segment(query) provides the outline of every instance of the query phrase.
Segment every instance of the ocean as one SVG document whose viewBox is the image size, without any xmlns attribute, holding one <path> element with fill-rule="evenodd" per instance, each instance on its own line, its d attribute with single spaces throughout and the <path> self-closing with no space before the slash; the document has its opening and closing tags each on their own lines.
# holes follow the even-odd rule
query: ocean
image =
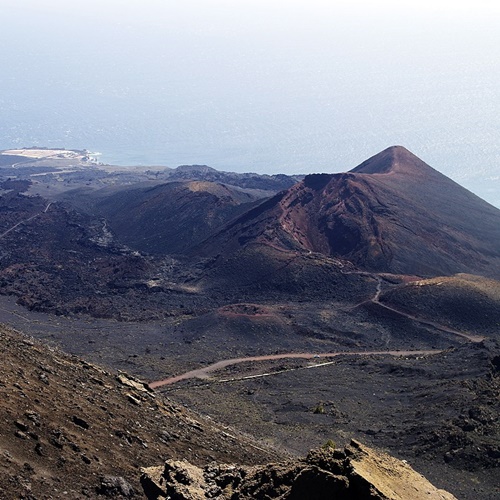
<svg viewBox="0 0 500 500">
<path fill-rule="evenodd" d="M 198 16 L 175 10 L 161 10 L 163 22 L 148 16 L 134 21 L 129 13 L 93 18 L 90 13 L 69 16 L 69 11 L 24 11 L 7 1 L 0 40 L 2 76 L 0 82 L 0 149 L 38 145 L 100 151 L 102 162 L 121 165 L 177 166 L 183 164 L 205 164 L 218 169 L 265 173 L 345 172 L 390 145 L 402 144 L 433 167 L 500 208 L 500 54 L 500 35 L 494 22 L 483 19 L 440 24 L 438 19 L 428 18 L 425 24 L 414 18 L 395 25 L 384 18 L 361 17 L 354 25 L 351 17 L 297 19 L 290 25 L 272 20 L 267 28 L 249 16 L 245 25 L 237 12 L 227 12 L 220 21 L 204 10 Z"/>
</svg>

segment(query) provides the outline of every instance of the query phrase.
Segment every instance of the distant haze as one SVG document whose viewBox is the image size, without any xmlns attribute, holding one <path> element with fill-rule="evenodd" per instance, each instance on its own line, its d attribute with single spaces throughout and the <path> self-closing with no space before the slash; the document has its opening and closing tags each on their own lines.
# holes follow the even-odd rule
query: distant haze
<svg viewBox="0 0 500 500">
<path fill-rule="evenodd" d="M 276 173 L 334 172 L 348 170 L 390 145 L 402 144 L 435 168 L 500 208 L 500 9 L 494 1 L 419 2 L 371 1 L 236 1 L 196 0 L 86 1 L 2 0 L 0 42 L 0 149 L 35 145 L 100 150 L 104 162 L 126 165 L 143 164 L 173 166 L 198 163 L 225 170 Z"/>
</svg>

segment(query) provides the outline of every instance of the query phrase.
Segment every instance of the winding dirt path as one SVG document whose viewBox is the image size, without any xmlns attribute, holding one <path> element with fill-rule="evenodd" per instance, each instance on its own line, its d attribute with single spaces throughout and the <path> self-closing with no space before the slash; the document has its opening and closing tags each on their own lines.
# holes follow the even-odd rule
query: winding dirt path
<svg viewBox="0 0 500 500">
<path fill-rule="evenodd" d="M 149 385 L 152 389 L 174 384 L 180 381 L 194 378 L 207 379 L 211 373 L 229 366 L 246 362 L 253 362 L 288 359 L 304 359 L 331 358 L 339 356 L 364 356 L 375 355 L 398 356 L 421 355 L 432 355 L 441 353 L 443 350 L 387 350 L 385 351 L 367 351 L 349 352 L 341 351 L 329 353 L 289 353 L 226 359 L 198 369 L 165 379 L 151 382 Z M 470 334 L 458 331 L 429 320 L 422 319 L 394 308 L 379 301 L 382 290 L 382 278 L 373 274 L 355 271 L 354 273 L 370 275 L 377 280 L 377 285 L 373 296 L 369 301 L 406 318 L 432 327 L 442 331 L 456 335 L 475 343 L 483 341 L 485 337 Z"/>
<path fill-rule="evenodd" d="M 383 303 L 379 300 L 382 290 L 382 279 L 376 275 L 378 282 L 376 291 L 374 296 L 370 301 L 390 311 L 422 324 L 430 326 L 438 330 L 464 338 L 471 342 L 476 343 L 483 341 L 485 337 L 462 332 L 429 320 L 423 319 L 402 311 Z"/>
<path fill-rule="evenodd" d="M 382 303 L 378 301 L 373 301 L 382 307 L 405 317 L 412 320 L 425 325 L 431 326 L 438 330 L 449 333 L 466 339 L 471 342 L 476 343 L 483 341 L 487 337 L 480 336 L 458 331 L 435 322 L 428 320 L 422 319 L 410 314 L 403 312 L 392 307 Z"/>
<path fill-rule="evenodd" d="M 351 352 L 341 351 L 329 353 L 321 353 L 317 354 L 309 353 L 291 353 L 256 356 L 229 359 L 220 361 L 212 364 L 205 367 L 193 370 L 180 375 L 149 383 L 149 386 L 154 389 L 160 387 L 174 384 L 182 380 L 197 378 L 208 378 L 209 373 L 237 364 L 248 362 L 253 362 L 288 359 L 306 359 L 329 358 L 346 355 L 349 356 L 360 356 L 381 355 L 398 356 L 421 355 L 429 355 L 441 353 L 443 350 L 390 350 L 386 351 L 373 351 Z"/>
<path fill-rule="evenodd" d="M 45 208 L 45 209 L 26 219 L 22 220 L 1 234 L 0 233 L 0 238 L 2 238 L 8 234 L 19 226 L 30 221 L 48 211 L 52 203 L 53 202 L 49 202 Z"/>
</svg>

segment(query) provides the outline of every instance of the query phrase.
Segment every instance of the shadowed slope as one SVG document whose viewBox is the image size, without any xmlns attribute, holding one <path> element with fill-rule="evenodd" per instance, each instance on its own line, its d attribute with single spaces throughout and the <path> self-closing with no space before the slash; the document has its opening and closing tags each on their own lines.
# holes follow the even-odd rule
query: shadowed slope
<svg viewBox="0 0 500 500">
<path fill-rule="evenodd" d="M 112 229 L 119 238 L 132 248 L 154 254 L 164 254 L 184 252 L 210 235 L 221 225 L 248 209 L 257 198 L 253 194 L 217 183 L 202 181 L 191 181 L 187 182 L 175 182 L 149 187 L 137 187 L 122 190 L 100 201 L 97 206 L 97 211 L 108 219 Z"/>
<path fill-rule="evenodd" d="M 381 302 L 403 311 L 459 329 L 465 332 L 486 334 L 496 338 L 500 333 L 500 282 L 478 276 L 462 274 L 449 277 L 439 277 L 411 282 L 393 289 L 382 294 L 380 298 Z"/>
</svg>

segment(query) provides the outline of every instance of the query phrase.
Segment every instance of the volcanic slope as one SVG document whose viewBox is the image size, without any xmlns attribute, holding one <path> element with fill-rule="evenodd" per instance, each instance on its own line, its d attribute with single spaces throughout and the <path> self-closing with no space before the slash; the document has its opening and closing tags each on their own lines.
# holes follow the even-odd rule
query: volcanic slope
<svg viewBox="0 0 500 500">
<path fill-rule="evenodd" d="M 312 252 L 349 262 L 365 271 L 424 276 L 449 275 L 462 272 L 500 278 L 500 210 L 490 205 L 432 168 L 403 147 L 393 146 L 381 152 L 347 173 L 309 175 L 301 182 L 257 206 L 229 224 L 215 236 L 207 240 L 199 250 L 204 255 L 222 255 L 238 251 L 250 244 L 259 244 L 285 251 L 305 253 Z"/>
<path fill-rule="evenodd" d="M 262 463 L 280 455 L 275 450 L 271 453 L 250 440 L 230 435 L 228 430 L 193 415 L 152 392 L 141 382 L 123 373 L 112 373 L 77 358 L 49 348 L 0 324 L 0 344 L 2 356 L 0 388 L 0 499 L 69 498 L 73 499 L 106 497 L 121 498 L 141 497 L 140 468 L 158 464 L 167 458 L 188 459 L 198 464 L 213 460 L 240 461 L 249 464 Z"/>
<path fill-rule="evenodd" d="M 124 247 L 113 238 L 104 220 L 75 211 L 65 204 L 49 202 L 38 196 L 28 196 L 12 192 L 0 196 L 0 240 L 1 244 L 0 261 L 0 294 L 17 296 L 19 304 L 33 310 L 50 312 L 58 314 L 81 313 L 99 317 L 113 317 L 126 320 L 131 317 L 149 319 L 169 313 L 164 306 L 165 297 L 169 299 L 170 311 L 176 307 L 176 297 L 184 295 L 164 288 L 154 290 L 148 285 L 151 273 L 156 267 L 151 261 Z"/>
<path fill-rule="evenodd" d="M 218 498 L 235 498 L 230 490 L 237 487 L 245 470 L 257 472 L 241 498 L 303 498 L 308 485 L 318 491 L 313 498 L 324 498 L 333 494 L 345 499 L 418 498 L 454 499 L 452 495 L 437 489 L 405 463 L 353 441 L 345 453 L 330 448 L 310 453 L 306 460 L 287 460 L 290 455 L 268 447 L 250 437 L 196 415 L 153 392 L 147 385 L 123 372 L 113 373 L 43 345 L 0 324 L 0 345 L 2 352 L 2 364 L 0 368 L 0 497 L 5 499 L 98 498 L 167 498 L 161 491 L 166 487 L 173 498 L 206 498 L 196 495 L 192 477 L 186 470 L 194 471 L 208 463 L 206 471 L 223 469 L 211 486 L 212 498 L 215 490 Z M 166 484 L 162 477 L 155 485 L 156 473 L 168 470 L 173 463 L 186 465 L 170 476 L 177 484 Z M 183 495 L 188 483 L 195 496 Z M 279 459 L 281 464 L 261 465 Z M 148 469 L 141 479 L 142 468 Z M 163 463 L 167 465 L 150 468 Z"/>
<path fill-rule="evenodd" d="M 500 338 L 500 282 L 479 276 L 463 274 L 447 277 L 442 277 L 413 281 L 382 293 L 379 299 L 381 304 L 406 312 L 423 319 L 440 323 L 464 332 Z"/>
<path fill-rule="evenodd" d="M 112 230 L 122 241 L 132 248 L 153 254 L 175 254 L 184 252 L 208 237 L 226 222 L 248 210 L 260 198 L 251 190 L 243 190 L 212 182 L 202 181 L 173 182 L 152 186 L 135 186 L 123 189 L 96 202 L 95 211 L 107 219 Z"/>
</svg>

